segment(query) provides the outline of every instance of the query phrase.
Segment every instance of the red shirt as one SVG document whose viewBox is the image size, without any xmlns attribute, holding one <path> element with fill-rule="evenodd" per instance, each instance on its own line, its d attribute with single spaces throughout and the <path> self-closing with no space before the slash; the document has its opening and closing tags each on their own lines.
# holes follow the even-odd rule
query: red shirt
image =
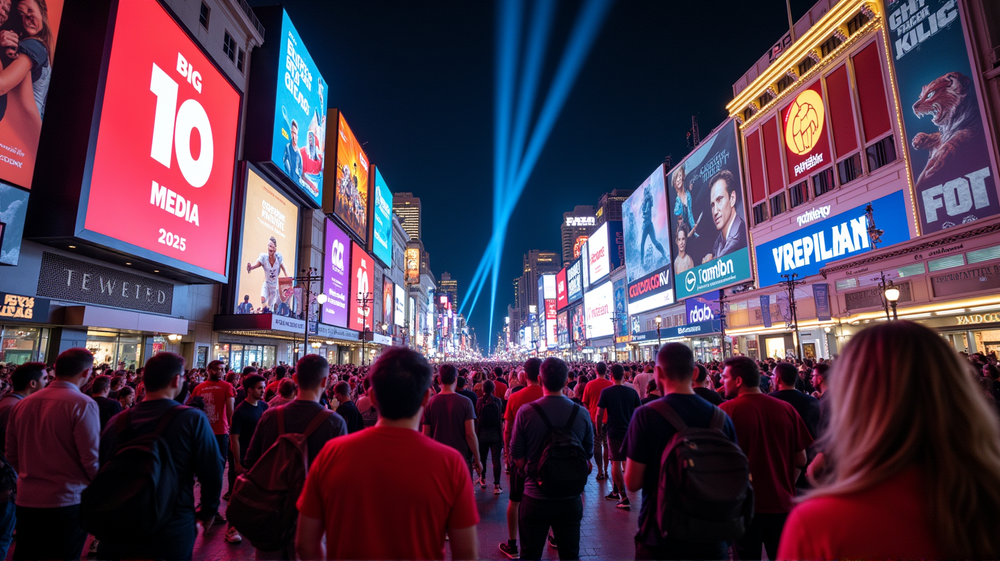
<svg viewBox="0 0 1000 561">
<path fill-rule="evenodd" d="M 228 399 L 235 398 L 236 393 L 232 385 L 224 381 L 214 381 L 208 380 L 196 386 L 191 395 L 203 397 L 205 407 L 204 411 L 208 418 L 214 434 L 221 435 L 229 433 L 230 419 L 226 413 L 226 403 Z"/>
<path fill-rule="evenodd" d="M 601 392 L 605 389 L 612 386 L 613 382 L 604 378 L 600 377 L 587 383 L 584 389 L 582 400 L 590 413 L 591 418 L 595 428 L 598 426 L 597 413 L 598 415 L 598 405 L 600 398 Z M 604 416 L 600 422 L 606 422 L 607 418 L 606 412 Z"/>
<path fill-rule="evenodd" d="M 478 524 L 479 520 L 467 464 L 458 452 L 411 429 L 377 426 L 329 441 L 312 465 L 297 505 L 301 514 L 324 522 L 328 559 L 445 559 L 445 530 L 464 528 Z"/>
<path fill-rule="evenodd" d="M 736 431 L 738 443 L 748 458 L 755 495 L 755 511 L 762 513 L 789 513 L 793 507 L 795 494 L 794 485 L 794 456 L 811 445 L 813 440 L 800 416 L 790 404 L 764 394 L 743 394 L 718 406 L 730 416 Z"/>
<path fill-rule="evenodd" d="M 538 386 L 529 386 L 517 392 L 513 393 L 507 403 L 504 418 L 510 424 L 511 430 L 518 410 L 524 405 L 532 402 L 543 397 L 542 387 Z"/>
<path fill-rule="evenodd" d="M 501 398 L 502 399 L 505 397 L 508 387 L 505 383 L 498 379 L 494 381 L 495 387 L 493 395 Z"/>
<path fill-rule="evenodd" d="M 935 537 L 936 532 L 927 498 L 927 489 L 923 482 L 923 476 L 918 468 L 912 467 L 869 489 L 845 495 L 819 497 L 799 504 L 791 513 L 784 527 L 778 553 L 778 559 L 872 559 L 911 558 L 938 559 L 952 556 L 943 551 Z"/>
</svg>

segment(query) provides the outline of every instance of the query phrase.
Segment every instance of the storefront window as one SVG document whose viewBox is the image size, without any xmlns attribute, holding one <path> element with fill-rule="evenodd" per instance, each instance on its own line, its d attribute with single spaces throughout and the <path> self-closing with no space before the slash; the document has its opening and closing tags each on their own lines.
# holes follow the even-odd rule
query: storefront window
<svg viewBox="0 0 1000 561">
<path fill-rule="evenodd" d="M 2 356 L 0 356 L 0 362 L 12 364 L 20 364 L 43 359 L 48 343 L 49 329 L 43 328 L 4 326 L 0 328 L 2 335 Z"/>
<path fill-rule="evenodd" d="M 696 338 L 692 339 L 692 348 L 697 361 L 705 363 L 715 361 L 722 361 L 721 337 L 712 337 Z"/>
<path fill-rule="evenodd" d="M 137 334 L 122 334 L 112 331 L 89 330 L 87 334 L 87 349 L 93 353 L 98 364 L 107 364 L 114 368 L 121 368 L 135 370 L 142 362 L 142 336 Z"/>
<path fill-rule="evenodd" d="M 234 344 L 230 345 L 223 345 L 228 351 L 228 355 L 224 355 L 220 352 L 221 359 L 227 362 L 231 369 L 239 371 L 248 366 L 252 366 L 268 368 L 275 365 L 276 350 L 276 346 L 252 345 L 245 345 Z"/>
</svg>

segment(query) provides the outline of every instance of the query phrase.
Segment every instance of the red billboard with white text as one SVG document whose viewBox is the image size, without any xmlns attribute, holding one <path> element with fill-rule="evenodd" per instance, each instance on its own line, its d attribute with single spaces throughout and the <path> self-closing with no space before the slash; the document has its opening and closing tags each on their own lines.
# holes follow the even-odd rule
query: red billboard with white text
<svg viewBox="0 0 1000 561">
<path fill-rule="evenodd" d="M 567 277 L 567 269 L 563 268 L 556 276 L 556 299 L 557 309 L 561 310 L 568 306 L 569 302 L 568 300 Z"/>
<path fill-rule="evenodd" d="M 118 3 L 117 13 L 86 206 L 85 230 L 108 237 L 101 243 L 156 261 L 220 278 L 226 275 L 236 142 L 240 110 L 240 94 L 156 0 L 131 0 Z"/>
<path fill-rule="evenodd" d="M 833 162 L 827 128 L 821 83 L 818 79 L 813 85 L 800 91 L 789 105 L 782 109 L 783 130 L 788 177 L 790 184 L 797 183 L 801 179 L 807 177 L 814 171 Z"/>
<path fill-rule="evenodd" d="M 350 310 L 348 328 L 360 331 L 367 329 L 368 331 L 372 330 L 374 310 L 374 303 L 376 296 L 373 291 L 374 285 L 374 262 L 372 257 L 368 254 L 356 243 L 352 242 L 351 263 L 351 290 L 349 294 L 349 304 Z"/>
</svg>

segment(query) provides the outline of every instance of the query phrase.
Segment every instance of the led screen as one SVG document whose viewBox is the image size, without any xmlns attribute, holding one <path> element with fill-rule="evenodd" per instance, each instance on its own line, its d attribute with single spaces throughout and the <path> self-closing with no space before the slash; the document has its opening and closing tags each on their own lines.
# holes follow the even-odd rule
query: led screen
<svg viewBox="0 0 1000 561">
<path fill-rule="evenodd" d="M 360 331 L 366 330 L 371 331 L 373 326 L 374 306 L 374 264 L 371 257 L 356 243 L 352 242 L 351 261 L 351 282 L 349 323 L 347 327 Z"/>
<path fill-rule="evenodd" d="M 420 253 L 418 248 L 407 248 L 404 253 L 405 267 L 405 282 L 408 284 L 418 283 L 420 275 Z"/>
<path fill-rule="evenodd" d="M 18 263 L 29 198 L 29 193 L 15 187 L 0 183 L 0 264 L 16 266 Z"/>
<path fill-rule="evenodd" d="M 560 310 L 568 306 L 567 271 L 564 267 L 556 276 L 556 296 L 557 308 Z"/>
<path fill-rule="evenodd" d="M 336 156 L 336 182 L 333 197 L 333 205 L 325 205 L 325 211 L 335 213 L 361 240 L 367 240 L 369 177 L 369 165 L 367 157 L 341 112 L 337 112 L 338 126 Z"/>
<path fill-rule="evenodd" d="M 606 223 L 593 233 L 587 242 L 589 282 L 594 283 L 598 282 L 610 273 L 610 266 L 608 224 Z"/>
<path fill-rule="evenodd" d="M 569 318 L 570 310 L 565 310 L 558 313 L 557 320 L 557 342 L 560 347 L 566 347 L 569 343 Z"/>
<path fill-rule="evenodd" d="M 387 277 L 383 277 L 382 304 L 382 321 L 385 325 L 390 326 L 393 324 L 393 313 L 395 308 L 394 301 L 395 292 L 393 282 Z"/>
<path fill-rule="evenodd" d="M 584 303 L 587 337 L 593 339 L 613 335 L 612 313 L 614 308 L 612 282 L 606 282 L 585 293 Z"/>
<path fill-rule="evenodd" d="M 583 295 L 582 261 L 578 259 L 573 262 L 566 270 L 567 284 L 567 298 L 570 303 L 578 301 Z"/>
<path fill-rule="evenodd" d="M 349 294 L 350 241 L 348 236 L 330 219 L 326 219 L 324 274 L 323 282 L 324 290 L 327 300 L 322 307 L 322 322 L 331 325 L 342 327 L 347 327 L 349 306 L 352 299 Z"/>
<path fill-rule="evenodd" d="M 407 316 L 406 315 L 406 307 L 407 297 L 405 289 L 399 285 L 395 285 L 395 309 L 394 318 L 395 325 L 400 326 L 406 325 Z"/>
<path fill-rule="evenodd" d="M 372 242 L 373 255 L 387 265 L 392 265 L 392 205 L 393 195 L 386 185 L 379 168 L 376 166 L 373 195 Z"/>
<path fill-rule="evenodd" d="M 673 288 L 671 284 L 671 266 L 670 213 L 667 207 L 667 197 L 665 186 L 664 166 L 660 165 L 622 205 L 626 272 L 628 285 L 629 310 L 634 313 L 668 305 L 673 302 Z"/>
<path fill-rule="evenodd" d="M 582 345 L 586 338 L 586 319 L 584 306 L 582 303 L 575 306 L 571 309 L 570 324 L 571 335 L 572 341 L 580 345 Z"/>
</svg>

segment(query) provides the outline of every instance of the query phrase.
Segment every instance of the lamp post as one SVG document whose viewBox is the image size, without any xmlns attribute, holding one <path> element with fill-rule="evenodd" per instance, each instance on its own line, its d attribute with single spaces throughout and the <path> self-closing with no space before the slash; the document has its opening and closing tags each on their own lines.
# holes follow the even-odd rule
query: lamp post
<svg viewBox="0 0 1000 561">
<path fill-rule="evenodd" d="M 897 302 L 900 296 L 900 292 L 899 288 L 895 286 L 892 280 L 890 278 L 888 285 L 884 289 L 884 295 L 892 310 L 892 320 L 898 320 L 897 307 Z"/>
<path fill-rule="evenodd" d="M 322 276 L 317 275 L 318 269 L 314 267 L 310 267 L 299 271 L 303 274 L 293 279 L 297 282 L 304 283 L 304 295 L 302 308 L 302 312 L 305 323 L 303 352 L 307 355 L 309 344 L 309 307 L 312 299 L 311 286 L 312 282 L 322 281 Z M 316 297 L 316 301 L 322 305 L 326 300 L 325 294 L 321 293 Z"/>
<path fill-rule="evenodd" d="M 797 312 L 795 296 L 795 287 L 801 285 L 805 284 L 805 281 L 797 280 L 798 274 L 794 273 L 790 275 L 787 274 L 781 275 L 785 280 L 779 283 L 783 285 L 788 293 L 789 311 L 791 327 L 794 329 L 795 346 L 798 353 L 798 358 L 802 358 L 803 354 L 797 319 Z"/>
<path fill-rule="evenodd" d="M 657 315 L 654 320 L 656 327 L 658 343 L 657 346 L 657 354 L 661 346 L 661 334 L 662 316 Z"/>
<path fill-rule="evenodd" d="M 362 322 L 363 326 L 362 337 L 362 366 L 365 366 L 367 345 L 366 344 L 368 311 L 374 302 L 374 296 L 372 292 L 359 292 L 357 296 L 357 305 L 362 308 L 363 312 Z"/>
</svg>

